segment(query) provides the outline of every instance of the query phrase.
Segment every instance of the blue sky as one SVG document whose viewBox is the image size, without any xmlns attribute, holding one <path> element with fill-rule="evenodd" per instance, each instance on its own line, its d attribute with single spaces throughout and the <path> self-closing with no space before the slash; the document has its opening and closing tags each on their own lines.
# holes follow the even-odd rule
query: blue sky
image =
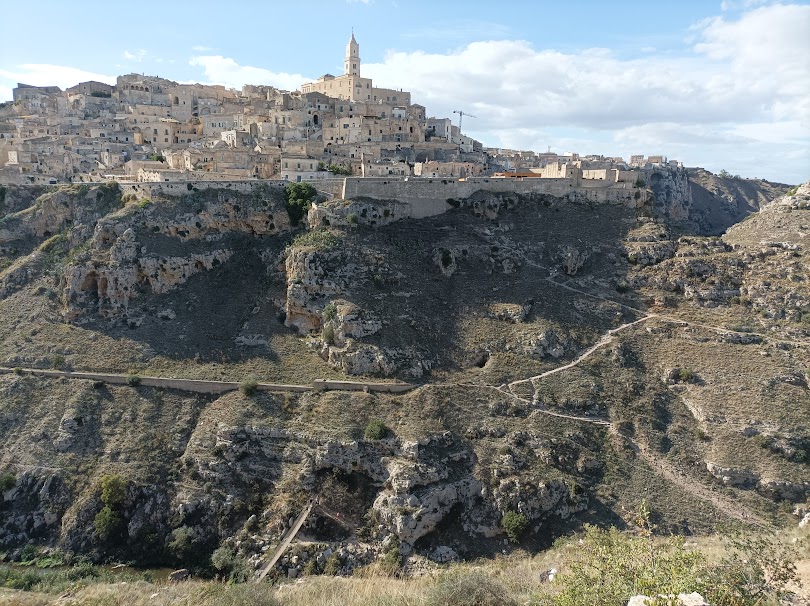
<svg viewBox="0 0 810 606">
<path fill-rule="evenodd" d="M 230 86 L 265 83 L 291 89 L 326 72 L 341 74 L 344 48 L 352 27 L 361 46 L 362 72 L 381 86 L 410 89 L 414 101 L 427 106 L 429 115 L 448 116 L 457 108 L 478 116 L 464 121 L 465 131 L 490 146 L 628 156 L 633 153 L 664 154 L 693 166 L 794 183 L 810 178 L 810 0 L 775 2 L 767 0 L 681 0 L 674 2 L 504 0 L 500 2 L 397 0 L 316 0 L 305 3 L 232 1 L 105 3 L 44 0 L 37 3 L 5 2 L 2 11 L 5 25 L 0 61 L 0 98 L 8 98 L 15 82 L 66 87 L 86 79 L 113 81 L 117 74 L 140 72 L 184 82 L 220 83 Z"/>
</svg>

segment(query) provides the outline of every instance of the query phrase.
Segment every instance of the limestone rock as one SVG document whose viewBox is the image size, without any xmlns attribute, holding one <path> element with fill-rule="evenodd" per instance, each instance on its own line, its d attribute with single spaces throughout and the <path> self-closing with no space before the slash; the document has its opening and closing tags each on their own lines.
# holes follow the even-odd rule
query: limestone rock
<svg viewBox="0 0 810 606">
<path fill-rule="evenodd" d="M 723 467 L 712 462 L 706 461 L 706 468 L 709 473 L 724 484 L 737 487 L 753 488 L 759 480 L 759 475 L 751 471 L 727 467 Z"/>
</svg>

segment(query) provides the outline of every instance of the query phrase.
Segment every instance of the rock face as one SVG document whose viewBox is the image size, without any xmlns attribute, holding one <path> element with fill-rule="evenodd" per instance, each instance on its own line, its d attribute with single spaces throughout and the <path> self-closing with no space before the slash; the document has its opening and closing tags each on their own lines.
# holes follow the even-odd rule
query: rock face
<svg viewBox="0 0 810 606">
<path fill-rule="evenodd" d="M 95 227 L 89 250 L 65 268 L 62 284 L 66 318 L 75 322 L 88 313 L 108 317 L 127 316 L 131 302 L 139 296 L 165 294 L 197 273 L 209 271 L 226 263 L 234 255 L 235 237 L 260 238 L 290 230 L 289 218 L 278 200 L 260 196 L 247 197 L 229 192 L 208 191 L 158 202 L 132 205 L 99 221 Z"/>
<path fill-rule="evenodd" d="M 764 496 L 776 500 L 783 500 L 791 502 L 802 502 L 810 489 L 810 482 L 797 483 L 760 477 L 760 475 L 748 470 L 723 467 L 711 462 L 707 462 L 706 467 L 708 472 L 725 485 L 746 489 L 755 489 Z"/>
</svg>

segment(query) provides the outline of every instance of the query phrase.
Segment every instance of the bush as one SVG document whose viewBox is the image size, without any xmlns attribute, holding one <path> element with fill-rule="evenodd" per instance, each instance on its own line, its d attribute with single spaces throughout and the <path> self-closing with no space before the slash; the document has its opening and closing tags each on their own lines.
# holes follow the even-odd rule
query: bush
<svg viewBox="0 0 810 606">
<path fill-rule="evenodd" d="M 288 213 L 292 226 L 297 226 L 306 213 L 313 200 L 317 197 L 317 190 L 311 185 L 307 183 L 291 183 L 285 187 L 285 207 Z"/>
<path fill-rule="evenodd" d="M 502 521 L 502 526 L 511 542 L 518 543 L 528 524 L 526 516 L 520 513 L 512 511 L 509 511 L 504 514 Z"/>
<path fill-rule="evenodd" d="M 555 581 L 560 589 L 555 602 L 559 606 L 578 606 L 584 604 L 603 606 L 625 603 L 628 596 L 639 594 L 651 596 L 698 592 L 710 603 L 719 606 L 759 606 L 772 603 L 783 595 L 785 587 L 796 578 L 794 563 L 795 552 L 765 538 L 729 539 L 728 554 L 719 564 L 709 564 L 702 553 L 686 548 L 683 537 L 672 537 L 662 542 L 653 537 L 655 527 L 649 523 L 649 512 L 643 502 L 633 522 L 636 527 L 635 534 L 623 533 L 615 528 L 604 530 L 586 524 L 584 534 L 576 550 L 572 550 L 566 569 Z"/>
<path fill-rule="evenodd" d="M 100 482 L 101 494 L 101 500 L 104 505 L 117 508 L 122 506 L 126 498 L 127 481 L 123 479 L 120 475 L 114 474 L 103 476 Z"/>
<path fill-rule="evenodd" d="M 451 573 L 441 577 L 436 585 L 430 590 L 427 601 L 432 606 L 512 606 L 517 604 L 504 587 L 496 581 L 479 572 L 469 572 L 465 573 Z"/>
<path fill-rule="evenodd" d="M 245 380 L 240 383 L 239 390 L 244 396 L 251 397 L 255 395 L 258 389 L 258 383 L 256 379 L 251 378 Z"/>
<path fill-rule="evenodd" d="M 251 571 L 248 564 L 245 559 L 238 555 L 234 550 L 227 546 L 221 546 L 212 553 L 211 560 L 212 566 L 217 570 L 229 581 L 235 583 L 242 583 L 247 581 L 251 575 Z"/>
<path fill-rule="evenodd" d="M 13 473 L 9 472 L 4 472 L 0 477 L 0 493 L 5 492 L 12 489 L 16 484 L 16 477 Z"/>
<path fill-rule="evenodd" d="M 127 384 L 132 387 L 136 387 L 140 385 L 141 383 L 141 377 L 135 374 L 130 374 L 127 378 Z"/>
<path fill-rule="evenodd" d="M 118 536 L 121 532 L 123 528 L 123 524 L 124 520 L 122 515 L 108 506 L 104 506 L 96 515 L 94 519 L 95 536 L 102 541 L 108 541 Z"/>
<path fill-rule="evenodd" d="M 188 526 L 183 526 L 173 530 L 171 534 L 171 539 L 168 544 L 168 548 L 171 553 L 181 561 L 185 560 L 194 552 L 195 543 L 193 534 L 191 530 Z"/>
<path fill-rule="evenodd" d="M 324 564 L 323 573 L 324 575 L 335 576 L 339 573 L 342 563 L 340 556 L 336 553 L 331 554 Z"/>
<path fill-rule="evenodd" d="M 342 244 L 342 239 L 329 231 L 322 228 L 317 230 L 310 230 L 300 234 L 293 239 L 293 246 L 308 247 L 312 247 L 319 250 L 323 250 L 336 247 Z"/>
<path fill-rule="evenodd" d="M 695 379 L 695 375 L 693 371 L 688 368 L 680 369 L 678 373 L 678 377 L 681 382 L 691 382 Z"/>
<path fill-rule="evenodd" d="M 372 420 L 367 425 L 364 432 L 365 438 L 371 440 L 379 440 L 384 438 L 388 434 L 389 430 L 385 424 L 380 420 Z"/>
<path fill-rule="evenodd" d="M 329 302 L 324 308 L 323 313 L 324 320 L 328 322 L 332 320 L 336 317 L 337 310 L 336 306 L 333 302 Z"/>
</svg>

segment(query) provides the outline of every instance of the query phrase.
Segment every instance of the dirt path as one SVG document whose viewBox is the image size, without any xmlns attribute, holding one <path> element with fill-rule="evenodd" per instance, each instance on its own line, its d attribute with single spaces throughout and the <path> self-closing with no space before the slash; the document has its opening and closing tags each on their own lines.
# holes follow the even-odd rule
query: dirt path
<svg viewBox="0 0 810 606">
<path fill-rule="evenodd" d="M 260 573 L 255 580 L 256 584 L 262 582 L 269 572 L 283 555 L 295 537 L 298 533 L 312 510 L 314 503 L 314 499 L 311 499 L 305 509 L 301 512 L 288 532 L 284 537 L 270 560 L 262 569 Z"/>
<path fill-rule="evenodd" d="M 654 314 L 649 314 L 637 320 L 623 324 L 615 328 L 609 330 L 592 346 L 571 362 L 567 364 L 531 377 L 511 382 L 507 386 L 510 391 L 516 385 L 541 379 L 577 366 L 598 350 L 612 342 L 612 336 L 617 333 L 643 322 L 658 317 Z"/>
<path fill-rule="evenodd" d="M 694 479 L 679 471 L 664 460 L 655 456 L 647 447 L 617 430 L 615 426 L 611 426 L 611 433 L 627 441 L 634 453 L 646 462 L 649 467 L 662 477 L 678 486 L 687 492 L 698 498 L 712 503 L 717 509 L 734 518 L 747 524 L 754 524 L 766 529 L 769 528 L 767 521 L 748 510 L 730 498 L 713 491 Z"/>
<path fill-rule="evenodd" d="M 137 382 L 133 383 L 133 375 L 73 371 L 51 370 L 25 368 L 14 368 L 0 367 L 0 374 L 16 374 L 47 377 L 92 380 L 112 384 L 176 389 L 198 393 L 219 394 L 239 389 L 241 383 L 234 381 L 217 381 L 147 376 L 137 376 Z M 413 385 L 405 383 L 394 383 L 326 380 L 318 379 L 311 385 L 264 383 L 257 383 L 256 391 L 287 392 L 303 392 L 333 390 L 344 391 L 366 391 L 400 393 L 413 389 Z"/>
</svg>

